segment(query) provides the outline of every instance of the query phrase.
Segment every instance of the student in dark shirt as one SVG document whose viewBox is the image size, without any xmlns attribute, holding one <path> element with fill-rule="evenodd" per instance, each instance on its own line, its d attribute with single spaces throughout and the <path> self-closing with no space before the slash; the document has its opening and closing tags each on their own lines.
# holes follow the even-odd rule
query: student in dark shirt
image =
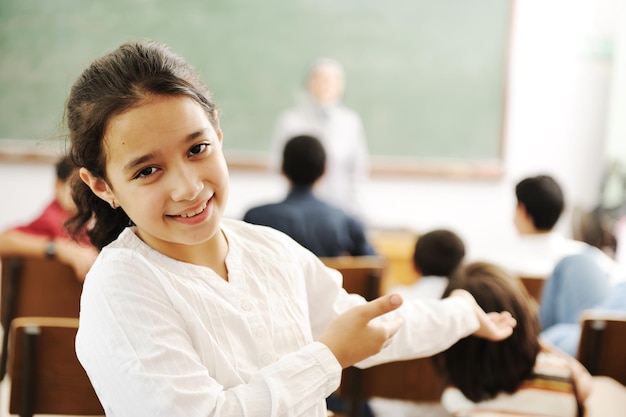
<svg viewBox="0 0 626 417">
<path fill-rule="evenodd" d="M 327 203 L 314 195 L 314 186 L 324 173 L 326 162 L 326 154 L 322 144 L 317 138 L 310 136 L 296 136 L 287 142 L 283 151 L 282 171 L 290 183 L 290 191 L 283 201 L 259 206 L 249 209 L 244 217 L 244 221 L 277 229 L 285 233 L 318 256 L 323 257 L 374 255 L 374 250 L 367 240 L 363 225 L 356 219 L 339 208 Z"/>
</svg>

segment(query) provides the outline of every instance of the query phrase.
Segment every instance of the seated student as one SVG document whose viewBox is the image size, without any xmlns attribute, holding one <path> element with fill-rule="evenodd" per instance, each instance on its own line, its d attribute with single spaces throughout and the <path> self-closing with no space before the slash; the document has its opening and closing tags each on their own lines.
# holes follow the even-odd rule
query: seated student
<svg viewBox="0 0 626 417">
<path fill-rule="evenodd" d="M 398 292 L 406 298 L 440 298 L 448 284 L 448 279 L 463 261 L 465 254 L 465 245 L 461 238 L 451 230 L 437 229 L 426 233 L 418 237 L 415 246 L 412 259 L 414 268 L 419 278 L 415 284 L 396 286 L 391 288 L 390 292 Z"/>
<path fill-rule="evenodd" d="M 594 275 L 599 284 L 586 286 L 579 290 L 576 282 L 569 282 L 562 280 L 568 283 L 566 288 L 570 291 L 577 290 L 579 295 L 583 300 L 574 299 L 571 308 L 576 308 L 575 315 L 577 319 L 558 322 L 556 320 L 542 332 L 543 337 L 564 351 L 572 356 L 576 356 L 581 333 L 580 316 L 584 310 L 592 310 L 626 312 L 626 282 L 621 282 L 607 289 L 607 285 L 601 282 L 602 276 L 597 271 L 588 275 Z M 543 314 L 542 320 L 546 321 L 559 310 L 563 312 L 564 308 L 550 308 L 550 303 L 546 299 Z M 558 293 L 564 285 L 560 284 L 548 289 L 549 294 Z M 576 260 L 571 259 L 568 265 L 563 265 L 563 268 L 569 267 L 571 269 L 582 267 L 576 264 Z M 598 297 L 602 299 L 594 305 L 590 306 Z M 578 264 L 585 262 L 578 259 Z M 556 297 L 546 297 L 552 300 Z"/>
<path fill-rule="evenodd" d="M 617 263 L 601 250 L 584 242 L 571 239 L 564 236 L 555 229 L 556 225 L 565 207 L 564 195 L 561 187 L 555 179 L 548 175 L 539 175 L 525 178 L 516 184 L 515 193 L 517 202 L 515 212 L 514 221 L 519 237 L 517 244 L 513 247 L 502 251 L 502 258 L 493 260 L 517 275 L 526 276 L 548 277 L 552 272 L 557 262 L 566 256 L 583 252 L 590 253 L 607 273 L 611 275 L 617 281 L 622 272 Z"/>
<path fill-rule="evenodd" d="M 578 326 L 580 316 L 583 310 L 592 308 L 602 303 L 612 291 L 609 277 L 600 267 L 593 256 L 587 253 L 583 253 L 568 256 L 559 261 L 554 270 L 545 283 L 540 301 L 540 318 L 542 329 L 541 337 L 572 356 L 576 355 L 578 340 L 573 340 L 568 325 L 572 324 Z"/>
<path fill-rule="evenodd" d="M 455 416 L 470 416 L 484 412 L 513 415 L 552 417 L 574 417 L 582 415 L 582 406 L 591 388 L 591 377 L 581 364 L 549 345 L 542 345 L 539 338 L 539 325 L 535 305 L 519 280 L 494 264 L 482 262 L 474 262 L 461 267 L 451 280 L 443 296 L 461 288 L 471 293 L 486 312 L 510 311 L 517 320 L 518 325 L 509 339 L 494 343 L 471 336 L 460 340 L 434 358 L 448 385 L 442 396 L 442 405 Z"/>
<path fill-rule="evenodd" d="M 27 256 L 56 259 L 71 266 L 74 270 L 78 278 L 82 281 L 98 254 L 97 250 L 85 240 L 79 243 L 72 239 L 65 228 L 64 224 L 76 210 L 71 194 L 70 180 L 75 168 L 66 155 L 55 164 L 56 175 L 54 191 L 54 198 L 40 214 L 40 215 L 29 223 L 9 229 L 0 234 L 0 256 Z"/>
<path fill-rule="evenodd" d="M 333 257 L 345 255 L 358 256 L 376 254 L 366 237 L 363 225 L 356 219 L 339 208 L 329 204 L 316 197 L 313 192 L 314 186 L 324 174 L 326 163 L 326 154 L 322 144 L 317 138 L 303 135 L 294 137 L 287 142 L 283 151 L 282 171 L 290 183 L 290 191 L 283 201 L 252 208 L 245 213 L 243 220 L 250 223 L 272 227 L 283 232 L 320 257 Z"/>
<path fill-rule="evenodd" d="M 545 331 L 545 338 L 550 340 L 550 342 L 573 357 L 576 357 L 580 340 L 582 330 L 580 321 L 575 322 L 561 323 L 555 324 Z M 626 313 L 626 282 L 620 282 L 612 288 L 607 297 L 601 303 L 588 310 L 599 311 L 610 311 Z"/>
<path fill-rule="evenodd" d="M 626 312 L 626 282 L 620 282 L 612 288 L 609 294 L 605 300 L 598 305 L 593 308 L 595 309 L 609 311 L 615 311 Z"/>
</svg>

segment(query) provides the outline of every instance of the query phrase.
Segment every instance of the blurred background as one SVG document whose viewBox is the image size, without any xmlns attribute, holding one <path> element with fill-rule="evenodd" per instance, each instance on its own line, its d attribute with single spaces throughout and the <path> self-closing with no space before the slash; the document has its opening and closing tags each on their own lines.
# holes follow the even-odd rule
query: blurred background
<svg viewBox="0 0 626 417">
<path fill-rule="evenodd" d="M 618 214 L 624 201 L 623 165 L 626 161 L 626 28 L 625 0 L 441 0 L 389 1 L 271 0 L 261 3 L 250 0 L 211 1 L 115 0 L 104 2 L 77 0 L 5 0 L 0 3 L 0 184 L 4 204 L 0 205 L 0 229 L 28 220 L 51 198 L 54 159 L 64 149 L 63 104 L 73 81 L 87 63 L 128 39 L 152 38 L 166 43 L 197 67 L 219 106 L 231 176 L 231 198 L 226 216 L 240 218 L 248 207 L 283 197 L 287 185 L 280 175 L 266 168 L 272 130 L 278 112 L 297 101 L 307 64 L 317 56 L 333 56 L 345 65 L 347 82 L 345 102 L 362 116 L 371 155 L 371 177 L 363 192 L 362 212 L 369 230 L 409 230 L 419 232 L 438 227 L 453 229 L 464 238 L 471 256 L 494 250 L 502 241 L 513 239 L 514 184 L 526 175 L 552 174 L 565 189 L 569 209 L 558 227 L 571 234 L 574 210 L 592 211 L 602 205 Z"/>
</svg>

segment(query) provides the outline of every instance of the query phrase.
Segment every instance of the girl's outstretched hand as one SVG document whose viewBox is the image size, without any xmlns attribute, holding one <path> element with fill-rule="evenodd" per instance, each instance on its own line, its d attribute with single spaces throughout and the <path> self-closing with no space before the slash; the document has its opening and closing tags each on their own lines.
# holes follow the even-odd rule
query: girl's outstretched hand
<svg viewBox="0 0 626 417">
<path fill-rule="evenodd" d="M 506 339 L 512 334 L 513 330 L 518 322 L 513 318 L 509 312 L 492 312 L 486 313 L 476 302 L 473 296 L 465 290 L 458 289 L 451 292 L 450 296 L 457 296 L 465 298 L 474 306 L 474 310 L 480 325 L 479 329 L 474 332 L 474 336 L 484 338 L 493 341 L 498 341 Z"/>
<path fill-rule="evenodd" d="M 402 303 L 402 298 L 397 294 L 390 294 L 378 298 L 362 305 L 354 307 L 334 319 L 319 340 L 327 346 L 336 357 L 343 369 L 379 352 L 390 342 L 402 323 L 401 319 L 390 319 L 381 316 L 398 308 Z"/>
</svg>

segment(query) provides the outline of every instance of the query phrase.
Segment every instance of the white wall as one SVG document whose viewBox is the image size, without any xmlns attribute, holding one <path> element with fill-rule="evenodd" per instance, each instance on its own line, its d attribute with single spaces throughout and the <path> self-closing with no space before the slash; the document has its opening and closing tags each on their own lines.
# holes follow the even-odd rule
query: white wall
<svg viewBox="0 0 626 417">
<path fill-rule="evenodd" d="M 616 25 L 616 32 L 614 48 L 614 65 L 611 94 L 610 99 L 610 110 L 608 116 L 608 122 L 607 143 L 606 152 L 608 157 L 616 159 L 620 161 L 626 166 L 626 24 Z M 626 22 L 626 1 L 622 0 L 614 0 L 619 2 L 618 14 L 621 22 Z"/>
<path fill-rule="evenodd" d="M 518 0 L 515 11 L 509 81 L 504 177 L 498 180 L 463 180 L 374 176 L 366 190 L 364 212 L 370 227 L 403 227 L 421 231 L 436 227 L 449 227 L 460 233 L 467 243 L 470 253 L 483 253 L 501 241 L 513 238 L 514 184 L 524 176 L 547 173 L 555 176 L 563 185 L 570 208 L 575 205 L 590 208 L 596 205 L 605 152 L 606 118 L 610 91 L 613 60 L 597 48 L 611 37 L 614 12 L 624 0 Z M 28 219 L 41 209 L 51 196 L 53 172 L 49 165 L 0 163 L 0 186 L 4 204 L 0 204 L 0 228 Z M 227 216 L 240 217 L 249 206 L 282 197 L 287 186 L 281 178 L 268 173 L 248 172 L 231 172 L 231 195 Z M 559 226 L 566 231 L 569 220 L 566 216 Z"/>
</svg>

